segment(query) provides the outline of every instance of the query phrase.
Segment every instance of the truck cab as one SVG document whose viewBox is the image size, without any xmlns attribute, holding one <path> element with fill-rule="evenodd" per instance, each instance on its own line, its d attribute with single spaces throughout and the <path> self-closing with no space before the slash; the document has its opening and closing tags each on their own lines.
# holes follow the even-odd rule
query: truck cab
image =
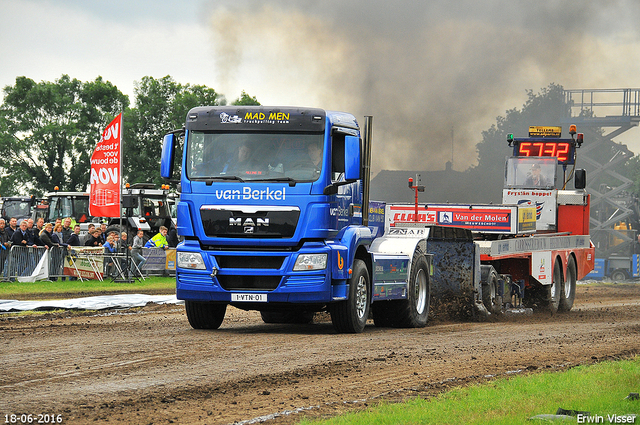
<svg viewBox="0 0 640 425">
<path fill-rule="evenodd" d="M 266 321 L 282 313 L 305 313 L 322 310 L 330 303 L 349 298 L 347 281 L 353 271 L 353 263 L 383 231 L 383 222 L 363 225 L 362 143 L 358 123 L 353 115 L 312 108 L 224 107 L 199 107 L 189 111 L 186 121 L 177 213 L 177 232 L 185 240 L 177 247 L 177 297 L 186 301 L 187 314 L 193 327 L 218 327 L 227 304 L 262 311 Z M 171 178 L 178 131 L 165 136 L 161 169 L 162 177 Z"/>
</svg>

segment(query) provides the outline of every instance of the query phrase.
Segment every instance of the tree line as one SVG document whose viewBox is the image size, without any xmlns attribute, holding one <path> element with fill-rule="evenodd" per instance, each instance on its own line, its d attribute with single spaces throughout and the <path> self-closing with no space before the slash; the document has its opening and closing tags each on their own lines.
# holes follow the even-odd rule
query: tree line
<svg viewBox="0 0 640 425">
<path fill-rule="evenodd" d="M 63 75 L 54 82 L 38 82 L 23 76 L 16 78 L 15 85 L 3 88 L 4 97 L 0 110 L 0 180 L 0 196 L 23 195 L 40 195 L 57 187 L 62 191 L 87 191 L 89 179 L 90 158 L 103 130 L 116 115 L 123 112 L 123 182 L 150 182 L 158 184 L 163 182 L 159 172 L 162 138 L 166 132 L 183 126 L 188 110 L 195 106 L 227 104 L 225 96 L 204 85 L 179 84 L 170 75 L 159 79 L 147 76 L 135 83 L 133 107 L 128 97 L 111 83 L 98 76 L 94 81 L 85 82 Z M 230 104 L 236 105 L 259 105 L 258 100 L 243 91 L 240 97 Z"/>
<path fill-rule="evenodd" d="M 4 87 L 4 98 L 0 111 L 0 196 L 21 195 L 41 195 L 57 186 L 63 191 L 84 191 L 88 187 L 90 158 L 104 128 L 120 112 L 124 112 L 123 125 L 124 150 L 123 157 L 123 181 L 131 183 L 143 182 L 164 183 L 159 173 L 162 138 L 166 132 L 183 127 L 187 111 L 195 106 L 228 104 L 225 96 L 204 85 L 179 84 L 170 75 L 159 79 L 147 76 L 135 83 L 133 107 L 126 96 L 113 84 L 98 77 L 94 81 L 84 82 L 63 75 L 54 82 L 36 82 L 26 77 L 17 77 L 15 85 Z M 569 106 L 565 103 L 563 86 L 551 84 L 537 93 L 532 90 L 527 91 L 527 100 L 521 109 L 510 109 L 482 134 L 482 139 L 477 145 L 478 165 L 467 170 L 468 181 L 474 182 L 473 192 L 480 199 L 498 201 L 496 188 L 502 187 L 506 138 L 509 132 L 521 137 L 527 134 L 529 125 L 560 125 L 560 118 L 567 115 Z M 633 194 L 640 195 L 640 157 L 635 156 L 616 170 L 634 180 Z M 259 105 L 258 100 L 243 91 L 240 97 L 233 101 L 231 105 Z M 604 146 L 597 155 L 608 158 L 610 147 Z M 597 181 L 615 187 L 619 182 Z M 602 129 L 590 129 L 595 133 L 602 133 Z"/>
</svg>

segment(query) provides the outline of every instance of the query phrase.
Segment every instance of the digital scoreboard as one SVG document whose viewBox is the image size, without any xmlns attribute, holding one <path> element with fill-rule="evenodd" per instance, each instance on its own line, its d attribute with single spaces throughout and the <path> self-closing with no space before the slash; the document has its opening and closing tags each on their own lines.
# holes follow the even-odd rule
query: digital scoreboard
<svg viewBox="0 0 640 425">
<path fill-rule="evenodd" d="M 571 165 L 575 163 L 575 155 L 576 143 L 579 146 L 582 139 L 582 134 L 578 134 L 578 142 L 573 139 L 560 139 L 561 131 L 561 127 L 554 127 L 532 126 L 529 131 L 529 138 L 513 138 L 512 134 L 508 134 L 508 144 L 514 148 L 513 156 L 520 157 L 556 157 L 560 165 Z"/>
<path fill-rule="evenodd" d="M 540 140 L 530 139 L 522 140 L 514 139 L 515 143 L 514 148 L 514 156 L 527 157 L 525 156 L 548 157 L 557 157 L 559 164 L 573 164 L 575 156 L 575 147 L 571 140 Z"/>
</svg>

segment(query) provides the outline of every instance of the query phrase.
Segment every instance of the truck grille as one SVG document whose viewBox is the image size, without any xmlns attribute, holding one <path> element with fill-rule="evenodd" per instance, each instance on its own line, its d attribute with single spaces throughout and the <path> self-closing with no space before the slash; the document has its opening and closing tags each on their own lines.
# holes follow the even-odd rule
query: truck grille
<svg viewBox="0 0 640 425">
<path fill-rule="evenodd" d="M 291 238 L 295 232 L 300 213 L 298 207 L 272 207 L 268 206 L 256 207 L 234 207 L 214 206 L 201 206 L 200 213 L 205 233 L 208 237 L 260 238 Z"/>
<path fill-rule="evenodd" d="M 284 256 L 234 256 L 220 255 L 215 257 L 216 260 L 221 269 L 231 268 L 238 269 L 280 269 L 285 258 Z"/>
<path fill-rule="evenodd" d="M 221 275 L 219 274 L 216 276 L 221 287 L 226 290 L 241 290 L 245 291 L 258 290 L 275 290 L 278 286 L 281 280 L 281 276 L 260 276 L 250 275 L 246 276 L 236 275 Z"/>
</svg>

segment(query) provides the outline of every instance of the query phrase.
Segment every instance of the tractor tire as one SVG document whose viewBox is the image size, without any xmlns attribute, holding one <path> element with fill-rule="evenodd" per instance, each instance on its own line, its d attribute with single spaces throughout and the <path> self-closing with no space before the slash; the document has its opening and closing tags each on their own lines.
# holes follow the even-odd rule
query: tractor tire
<svg viewBox="0 0 640 425">
<path fill-rule="evenodd" d="M 107 227 L 106 231 L 107 235 L 115 231 L 118 235 L 118 244 L 121 239 L 122 232 L 127 232 L 127 240 L 129 245 L 131 245 L 136 234 L 136 230 L 130 227 L 124 221 L 122 227 L 118 224 L 113 224 Z"/>
</svg>

